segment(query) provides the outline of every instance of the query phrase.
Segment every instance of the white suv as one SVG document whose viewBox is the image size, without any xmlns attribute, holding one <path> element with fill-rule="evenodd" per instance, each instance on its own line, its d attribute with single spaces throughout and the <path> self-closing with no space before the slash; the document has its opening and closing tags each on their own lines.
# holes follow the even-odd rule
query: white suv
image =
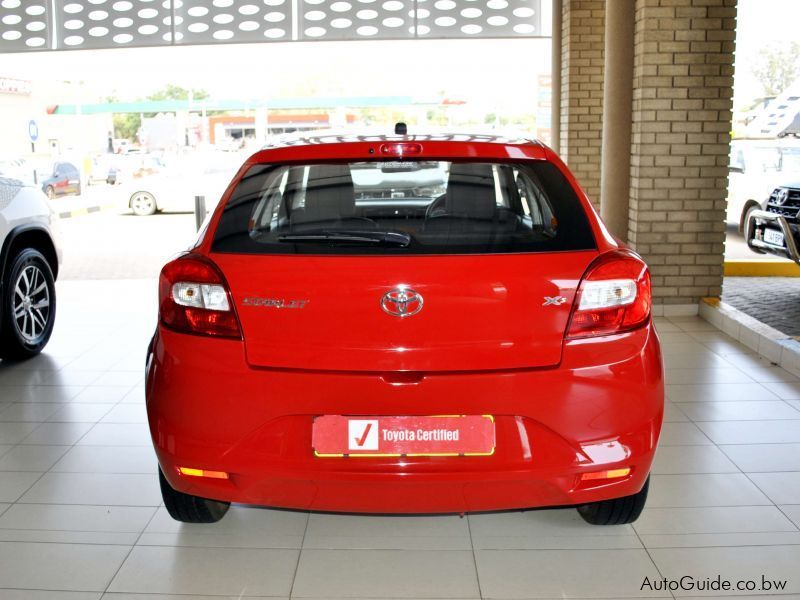
<svg viewBox="0 0 800 600">
<path fill-rule="evenodd" d="M 56 238 L 55 218 L 50 209 L 45 196 L 39 189 L 0 174 L 0 358 L 8 360 L 22 360 L 38 354 L 47 343 L 52 332 L 56 310 L 55 282 L 61 257 Z"/>
</svg>

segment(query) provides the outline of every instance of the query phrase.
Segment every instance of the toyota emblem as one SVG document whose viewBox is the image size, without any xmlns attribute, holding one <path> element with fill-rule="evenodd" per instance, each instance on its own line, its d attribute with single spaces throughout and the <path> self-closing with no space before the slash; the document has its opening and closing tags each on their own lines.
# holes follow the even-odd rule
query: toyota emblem
<svg viewBox="0 0 800 600">
<path fill-rule="evenodd" d="M 780 205 L 784 205 L 788 199 L 789 195 L 789 190 L 785 188 L 781 188 L 777 195 L 776 200 L 776 204 Z"/>
<path fill-rule="evenodd" d="M 381 299 L 381 307 L 384 312 L 390 315 L 402 318 L 411 316 L 417 314 L 423 308 L 423 297 L 412 289 L 404 288 L 397 288 L 385 293 Z"/>
</svg>

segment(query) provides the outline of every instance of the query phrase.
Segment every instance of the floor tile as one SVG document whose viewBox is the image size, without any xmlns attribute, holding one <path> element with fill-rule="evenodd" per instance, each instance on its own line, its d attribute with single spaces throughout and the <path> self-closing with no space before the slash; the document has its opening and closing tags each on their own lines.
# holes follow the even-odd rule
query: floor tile
<svg viewBox="0 0 800 600">
<path fill-rule="evenodd" d="M 47 590 L 104 591 L 106 587 L 128 553 L 129 548 L 125 546 L 0 542 L 0 587 Z"/>
<path fill-rule="evenodd" d="M 728 360 L 708 350 L 707 352 L 694 354 L 672 354 L 664 356 L 664 362 L 665 368 L 670 370 L 679 369 L 719 368 L 730 368 L 732 365 Z"/>
<path fill-rule="evenodd" d="M 800 419 L 800 413 L 784 401 L 739 401 L 737 402 L 696 402 L 678 403 L 679 409 L 693 421 L 722 421 Z"/>
<path fill-rule="evenodd" d="M 31 432 L 37 428 L 38 424 L 34 423 L 6 423 L 0 422 L 0 444 L 5 445 L 15 445 L 28 436 Z"/>
<path fill-rule="evenodd" d="M 20 445 L 13 448 L 11 451 L 0 457 L 0 471 L 36 471 L 43 472 L 49 470 L 69 448 L 68 446 L 46 445 Z"/>
<path fill-rule="evenodd" d="M 749 477 L 775 504 L 800 504 L 800 472 L 780 472 L 778 473 L 750 473 Z"/>
<path fill-rule="evenodd" d="M 16 503 L 0 517 L 0 529 L 18 529 L 33 530 L 141 533 L 154 514 L 156 509 L 152 507 L 64 505 L 48 504 L 26 504 Z"/>
<path fill-rule="evenodd" d="M 73 386 L 46 386 L 11 387 L 3 387 L 3 395 L 13 402 L 24 403 L 62 403 L 71 401 L 79 393 L 85 388 L 81 385 Z"/>
<path fill-rule="evenodd" d="M 722 445 L 729 444 L 794 443 L 800 443 L 800 420 L 780 420 L 776 421 L 738 421 L 704 422 L 696 424 L 714 443 Z"/>
<path fill-rule="evenodd" d="M 785 592 L 800 593 L 800 580 L 797 576 L 797 566 L 800 562 L 800 546 L 761 547 L 756 552 L 751 547 L 655 549 L 651 550 L 650 554 L 663 576 L 674 580 L 688 575 L 696 579 L 719 576 L 734 581 L 750 579 L 760 582 L 762 575 L 769 579 L 783 579 L 788 581 Z M 678 592 L 677 597 L 692 595 L 690 591 Z"/>
<path fill-rule="evenodd" d="M 687 422 L 689 419 L 680 409 L 676 404 L 668 400 L 665 400 L 664 405 L 664 422 Z"/>
<path fill-rule="evenodd" d="M 52 422 L 70 422 L 95 423 L 99 421 L 115 406 L 114 404 L 92 403 L 84 403 L 80 402 L 80 395 L 72 402 L 62 406 L 54 413 L 48 417 L 47 421 Z"/>
<path fill-rule="evenodd" d="M 708 438 L 696 425 L 690 422 L 665 422 L 662 427 L 659 443 L 660 446 L 708 445 L 713 444 Z"/>
<path fill-rule="evenodd" d="M 750 532 L 682 534 L 640 534 L 641 539 L 648 551 L 657 548 L 711 548 L 740 547 L 749 546 L 753 547 L 753 552 L 758 552 L 760 547 L 781 546 L 800 546 L 800 531 L 788 532 Z"/>
<path fill-rule="evenodd" d="M 800 382 L 787 383 L 785 382 L 767 382 L 762 384 L 773 393 L 784 400 L 800 400 Z"/>
<path fill-rule="evenodd" d="M 310 515 L 303 548 L 332 549 L 463 550 L 471 551 L 469 523 L 466 518 L 453 515 L 441 516 L 387 516 L 379 515 L 363 516 L 314 513 Z"/>
<path fill-rule="evenodd" d="M 233 506 L 222 521 L 212 526 L 179 523 L 172 519 L 164 508 L 159 509 L 139 541 L 141 545 L 235 548 L 283 548 L 298 549 L 302 546 L 303 538 L 310 514 L 300 511 L 272 510 L 254 507 Z"/>
<path fill-rule="evenodd" d="M 711 445 L 677 446 L 668 446 L 660 445 L 657 451 L 655 460 L 650 472 L 654 474 L 680 474 L 703 473 L 734 473 L 740 470 L 718 447 Z"/>
<path fill-rule="evenodd" d="M 642 548 L 641 544 L 633 529 L 629 526 L 602 528 L 587 524 L 573 507 L 564 509 L 547 509 L 518 512 L 508 512 L 475 514 L 469 515 L 470 531 L 474 548 L 488 550 L 529 550 L 552 549 L 556 550 L 577 549 L 607 549 Z"/>
<path fill-rule="evenodd" d="M 78 446 L 73 447 L 53 466 L 52 471 L 59 472 L 108 473 L 131 473 L 152 474 L 157 473 L 158 465 L 155 453 L 152 446 Z"/>
<path fill-rule="evenodd" d="M 146 424 L 122 424 L 98 423 L 80 440 L 79 445 L 118 446 L 152 446 L 152 440 L 150 436 L 149 429 Z"/>
<path fill-rule="evenodd" d="M 755 381 L 738 368 L 731 367 L 727 368 L 690 368 L 670 369 L 668 367 L 665 371 L 665 380 L 667 383 L 690 384 L 731 383 L 751 383 Z"/>
<path fill-rule="evenodd" d="M 800 443 L 791 444 L 756 444 L 726 445 L 719 447 L 743 472 L 767 472 L 790 471 L 800 471 Z"/>
<path fill-rule="evenodd" d="M 149 475 L 131 474 L 65 473 L 50 472 L 45 474 L 19 501 L 27 503 L 80 504 L 131 506 L 157 506 L 162 502 L 158 481 L 156 474 Z"/>
<path fill-rule="evenodd" d="M 139 594 L 117 593 L 107 593 L 103 595 L 102 600 L 289 600 L 289 597 L 268 596 L 255 596 L 249 595 L 245 596 L 237 595 L 217 595 L 213 596 L 193 594 Z"/>
<path fill-rule="evenodd" d="M 41 477 L 42 473 L 28 472 L 0 472 L 0 502 L 15 502 Z"/>
<path fill-rule="evenodd" d="M 98 592 L 82 592 L 60 591 L 28 590 L 18 590 L 2 589 L 3 600 L 101 600 L 102 593 Z"/>
<path fill-rule="evenodd" d="M 779 508 L 788 518 L 792 520 L 795 525 L 800 529 L 800 503 L 795 505 L 780 505 Z"/>
<path fill-rule="evenodd" d="M 472 551 L 384 550 L 326 550 L 304 549 L 301 555 L 292 595 L 293 597 L 338 598 L 479 598 L 479 591 Z"/>
<path fill-rule="evenodd" d="M 93 426 L 91 423 L 44 423 L 39 425 L 28 435 L 20 442 L 23 444 L 35 444 L 72 445 L 79 441 Z"/>
<path fill-rule="evenodd" d="M 652 475 L 647 506 L 652 508 L 665 507 L 741 506 L 770 505 L 771 501 L 743 474 L 725 474 Z"/>
<path fill-rule="evenodd" d="M 486 598 L 583 598 L 670 597 L 665 593 L 648 593 L 639 590 L 645 576 L 655 580 L 660 577 L 645 550 L 564 550 L 560 551 L 514 550 L 497 551 L 483 550 L 476 552 L 476 557 L 482 593 Z"/>
<path fill-rule="evenodd" d="M 147 424 L 147 414 L 145 405 L 142 403 L 129 403 L 121 402 L 109 411 L 100 421 L 106 423 L 137 424 Z"/>
<path fill-rule="evenodd" d="M 766 367 L 741 367 L 742 371 L 755 380 L 762 383 L 780 382 L 791 383 L 800 383 L 798 377 L 782 368 L 774 366 L 768 366 Z"/>
<path fill-rule="evenodd" d="M 109 371 L 105 372 L 96 380 L 91 384 L 94 386 L 107 386 L 124 387 L 128 389 L 135 385 L 142 383 L 144 375 L 144 351 L 141 355 L 137 355 L 138 359 L 138 371 Z"/>
<path fill-rule="evenodd" d="M 74 398 L 74 402 L 87 403 L 114 404 L 120 401 L 130 391 L 131 387 L 107 386 L 101 386 L 89 385 Z"/>
<path fill-rule="evenodd" d="M 740 383 L 736 384 L 730 383 L 702 384 L 666 384 L 666 395 L 672 402 L 713 402 L 747 400 L 780 400 L 781 398 L 763 385 L 755 383 Z"/>
<path fill-rule="evenodd" d="M 688 317 L 671 317 L 667 320 L 681 330 L 690 332 L 711 331 L 719 331 L 716 327 L 701 317 L 690 316 Z"/>
<path fill-rule="evenodd" d="M 648 505 L 638 520 L 633 524 L 633 528 L 641 535 L 652 534 L 728 533 L 763 532 L 795 532 L 798 528 L 775 506 L 684 507 L 676 508 L 656 508 Z"/>
<path fill-rule="evenodd" d="M 0 421 L 5 422 L 44 422 L 51 415 L 60 409 L 62 404 L 48 403 L 42 403 L 22 402 L 12 404 L 4 409 L 0 413 Z"/>
<path fill-rule="evenodd" d="M 137 546 L 130 553 L 109 587 L 110 592 L 166 593 L 228 595 L 239 595 L 288 596 L 292 586 L 292 580 L 298 556 L 298 550 L 207 548 L 177 548 Z"/>
<path fill-rule="evenodd" d="M 123 404 L 130 404 L 134 403 L 143 404 L 145 403 L 145 394 L 143 386 L 136 386 L 126 394 L 122 401 Z"/>
</svg>

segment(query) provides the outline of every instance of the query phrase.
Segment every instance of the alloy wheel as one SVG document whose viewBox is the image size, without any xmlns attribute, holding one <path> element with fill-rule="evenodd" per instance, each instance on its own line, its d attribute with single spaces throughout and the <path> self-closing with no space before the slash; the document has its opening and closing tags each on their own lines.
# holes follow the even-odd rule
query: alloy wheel
<svg viewBox="0 0 800 600">
<path fill-rule="evenodd" d="M 20 335 L 27 343 L 36 344 L 42 337 L 47 327 L 50 311 L 50 292 L 44 275 L 37 265 L 27 265 L 20 273 L 14 285 L 13 312 L 15 325 Z"/>
</svg>

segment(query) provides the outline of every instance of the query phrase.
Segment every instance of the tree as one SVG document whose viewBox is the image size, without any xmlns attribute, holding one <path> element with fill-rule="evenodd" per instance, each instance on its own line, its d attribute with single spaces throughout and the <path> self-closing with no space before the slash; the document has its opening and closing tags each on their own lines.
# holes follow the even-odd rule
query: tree
<svg viewBox="0 0 800 600">
<path fill-rule="evenodd" d="M 194 100 L 201 100 L 209 98 L 209 93 L 204 90 L 189 90 L 173 84 L 168 84 L 165 88 L 154 93 L 147 97 L 147 99 L 156 101 L 161 100 L 188 100 L 191 94 Z"/>
<path fill-rule="evenodd" d="M 793 83 L 800 75 L 800 42 L 790 42 L 792 43 L 770 44 L 760 50 L 751 69 L 754 75 L 761 82 L 766 96 L 777 96 Z"/>
</svg>

